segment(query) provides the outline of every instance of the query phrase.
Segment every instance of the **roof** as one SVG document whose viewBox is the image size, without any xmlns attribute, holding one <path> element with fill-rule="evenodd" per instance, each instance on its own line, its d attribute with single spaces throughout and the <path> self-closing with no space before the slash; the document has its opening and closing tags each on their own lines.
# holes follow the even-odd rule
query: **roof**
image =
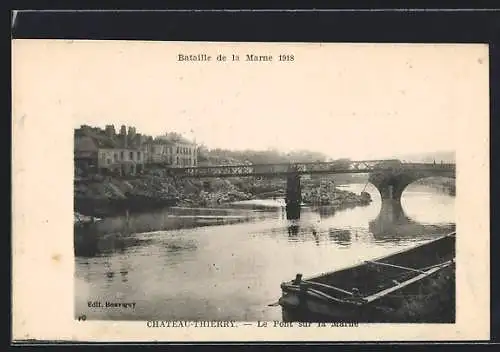
<svg viewBox="0 0 500 352">
<path fill-rule="evenodd" d="M 99 148 L 111 148 L 111 149 L 120 147 L 120 143 L 117 141 L 104 135 L 95 134 L 90 136 L 92 138 Z"/>
<path fill-rule="evenodd" d="M 176 143 L 191 144 L 191 145 L 195 144 L 195 143 L 182 136 L 181 134 L 173 132 L 169 133 L 165 134 L 167 135 L 158 136 L 157 139 L 163 140 L 165 141 L 169 141 L 172 143 Z"/>
<path fill-rule="evenodd" d="M 173 141 L 168 139 L 158 138 L 157 138 L 152 141 L 153 144 L 160 144 L 169 145 L 173 145 L 176 143 Z"/>
<path fill-rule="evenodd" d="M 81 136 L 81 137 L 85 136 L 91 138 L 97 148 L 115 149 L 124 148 L 125 147 L 121 138 L 111 138 L 106 135 L 104 131 L 97 129 L 87 128 L 85 129 L 79 129 L 75 130 L 75 136 Z M 139 146 L 135 137 L 134 140 L 127 145 L 127 149 L 138 149 Z"/>
</svg>

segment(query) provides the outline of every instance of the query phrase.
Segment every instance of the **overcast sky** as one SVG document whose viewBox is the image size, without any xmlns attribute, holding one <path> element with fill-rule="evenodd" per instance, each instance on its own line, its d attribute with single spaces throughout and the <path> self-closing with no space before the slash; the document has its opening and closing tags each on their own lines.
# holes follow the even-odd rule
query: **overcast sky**
<svg viewBox="0 0 500 352">
<path fill-rule="evenodd" d="M 93 42 L 81 43 L 74 42 L 54 60 L 54 70 L 63 70 L 69 78 L 62 94 L 71 102 L 75 127 L 85 123 L 103 127 L 106 123 L 134 125 L 140 133 L 156 135 L 169 131 L 179 132 L 211 148 L 248 149 L 278 148 L 284 151 L 292 149 L 307 149 L 322 152 L 332 157 L 373 158 L 402 154 L 455 149 L 455 122 L 468 112 L 460 106 L 469 93 L 468 81 L 479 72 L 477 52 L 466 46 L 384 45 L 331 45 L 307 44 L 296 46 L 285 44 L 273 47 L 269 44 L 213 44 L 202 47 L 195 43 L 186 44 L 158 43 Z M 177 53 L 190 54 L 206 53 L 211 55 L 239 53 L 242 61 L 222 63 L 177 62 Z M 246 53 L 275 56 L 273 62 L 244 62 Z M 294 62 L 277 62 L 278 53 L 294 53 Z M 57 60 L 64 60 L 66 65 L 57 65 Z"/>
</svg>

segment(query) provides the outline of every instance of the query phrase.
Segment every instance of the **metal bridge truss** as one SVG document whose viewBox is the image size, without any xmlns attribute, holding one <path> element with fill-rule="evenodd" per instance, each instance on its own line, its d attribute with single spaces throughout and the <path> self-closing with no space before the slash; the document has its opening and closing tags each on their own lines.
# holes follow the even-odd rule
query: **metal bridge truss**
<svg viewBox="0 0 500 352">
<path fill-rule="evenodd" d="M 167 168 L 167 172 L 170 176 L 177 177 L 193 177 L 197 178 L 214 177 L 265 176 L 284 176 L 292 174 L 322 174 L 360 173 L 383 172 L 401 172 L 413 170 L 417 171 L 432 171 L 437 173 L 455 171 L 455 164 L 413 163 L 406 163 L 396 160 L 368 160 L 370 161 L 328 162 L 288 163 L 284 164 L 255 164 L 208 166 L 194 167 Z"/>
</svg>

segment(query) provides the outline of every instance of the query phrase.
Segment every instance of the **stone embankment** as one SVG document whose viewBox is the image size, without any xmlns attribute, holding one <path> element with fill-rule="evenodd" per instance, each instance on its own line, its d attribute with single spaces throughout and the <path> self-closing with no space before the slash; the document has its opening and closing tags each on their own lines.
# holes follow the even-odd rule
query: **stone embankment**
<svg viewBox="0 0 500 352">
<path fill-rule="evenodd" d="M 132 212 L 146 211 L 155 208 L 174 205 L 187 206 L 208 207 L 235 201 L 252 199 L 254 195 L 242 191 L 228 181 L 215 179 L 207 182 L 186 179 L 180 180 L 150 176 L 128 180 L 108 177 L 75 182 L 75 210 L 83 214 L 99 216 L 108 216 L 118 213 L 122 214 L 127 210 Z"/>
<path fill-rule="evenodd" d="M 75 181 L 75 211 L 82 214 L 100 217 L 112 216 L 118 214 L 123 214 L 127 211 L 132 212 L 141 212 L 172 205 L 192 207 L 215 207 L 228 203 L 259 198 L 284 198 L 285 180 L 261 180 L 246 178 L 211 179 L 203 181 L 196 179 L 176 179 L 149 175 L 133 179 L 122 179 L 111 177 L 95 177 L 91 179 Z M 338 208 L 368 204 L 371 200 L 367 194 L 361 195 L 337 189 L 331 181 L 327 186 L 303 183 L 303 197 L 304 203 L 311 204 L 330 205 Z"/>
<path fill-rule="evenodd" d="M 305 204 L 316 205 L 323 205 L 330 206 L 336 209 L 367 205 L 372 201 L 369 193 L 363 192 L 360 194 L 340 189 L 336 187 L 333 181 L 325 181 L 327 182 L 303 184 L 302 199 Z"/>
</svg>

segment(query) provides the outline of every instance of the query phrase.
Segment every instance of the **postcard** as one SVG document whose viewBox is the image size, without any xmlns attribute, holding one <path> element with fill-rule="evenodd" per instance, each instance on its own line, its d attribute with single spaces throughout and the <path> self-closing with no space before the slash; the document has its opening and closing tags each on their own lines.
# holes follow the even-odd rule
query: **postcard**
<svg viewBox="0 0 500 352">
<path fill-rule="evenodd" d="M 489 81 L 488 45 L 473 44 L 271 43 L 100 41 L 96 40 L 12 40 L 13 133 L 13 340 L 28 340 L 121 342 L 138 341 L 370 341 L 489 340 Z"/>
</svg>

